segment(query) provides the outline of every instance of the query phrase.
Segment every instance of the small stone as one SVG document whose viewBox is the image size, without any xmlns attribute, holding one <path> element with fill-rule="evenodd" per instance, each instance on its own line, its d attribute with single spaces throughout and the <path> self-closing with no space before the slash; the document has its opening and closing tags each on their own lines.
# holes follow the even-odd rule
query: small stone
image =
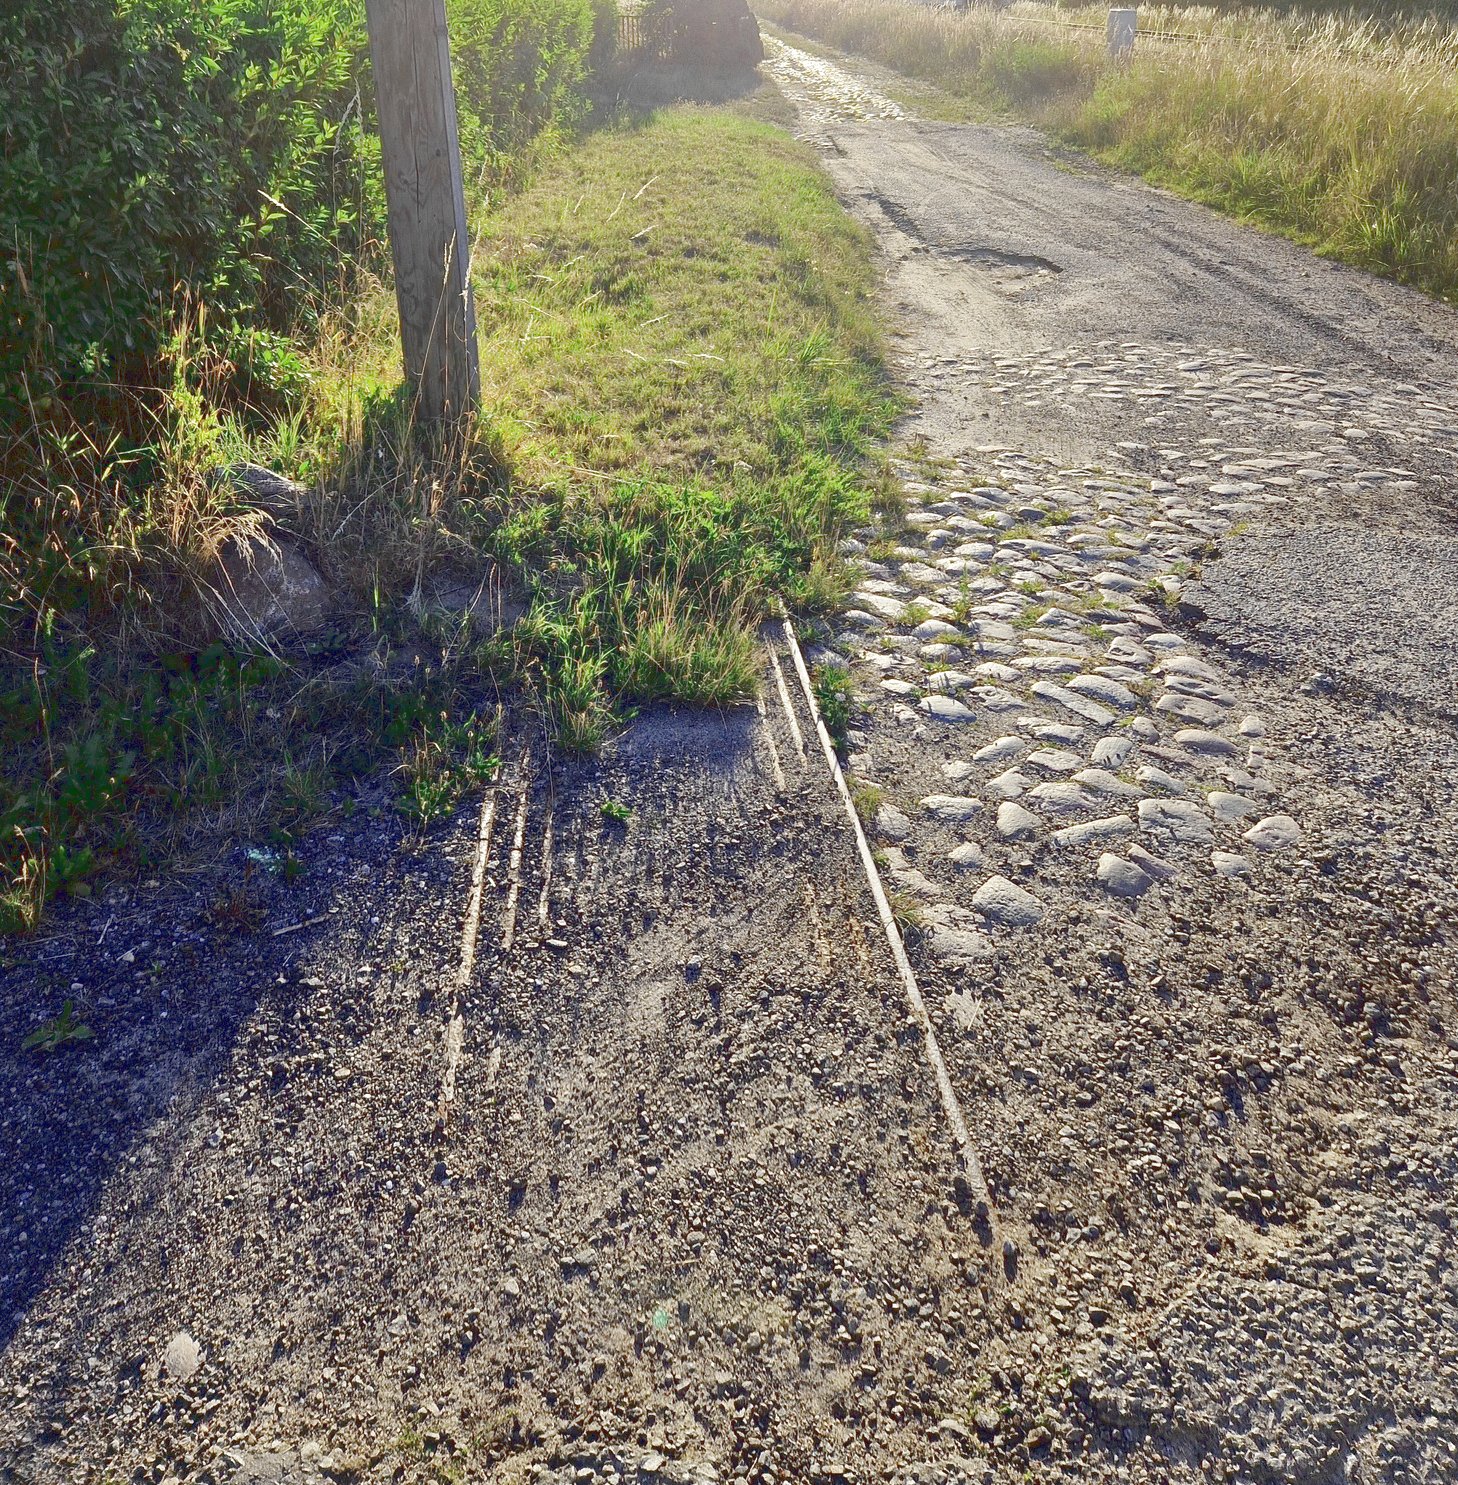
<svg viewBox="0 0 1458 1485">
<path fill-rule="evenodd" d="M 1073 747 L 1083 738 L 1085 728 L 1075 725 L 1049 722 L 1038 716 L 1025 716 L 1018 719 L 1017 724 L 1021 730 L 1026 731 L 1040 742 L 1057 744 L 1066 747 Z"/>
<path fill-rule="evenodd" d="M 1115 713 L 1103 705 L 1055 683 L 1039 680 L 1032 685 L 1031 690 L 1034 695 L 1057 704 L 1090 722 L 1100 726 L 1109 726 L 1115 719 Z"/>
<path fill-rule="evenodd" d="M 1254 739 L 1264 737 L 1266 731 L 1263 721 L 1258 715 L 1249 714 L 1240 722 L 1239 731 L 1245 737 Z"/>
<path fill-rule="evenodd" d="M 1037 800 L 1041 808 L 1054 813 L 1071 813 L 1085 811 L 1096 807 L 1096 799 L 1079 786 L 1062 781 L 1039 784 L 1028 792 L 1028 798 Z"/>
<path fill-rule="evenodd" d="M 911 823 L 909 817 L 899 809 L 889 804 L 884 804 L 878 809 L 875 819 L 876 829 L 882 837 L 892 840 L 905 840 L 911 832 Z"/>
<path fill-rule="evenodd" d="M 1030 745 L 1024 739 L 1014 736 L 1002 736 L 973 753 L 973 762 L 987 764 L 1000 763 L 1021 755 L 1027 752 Z"/>
<path fill-rule="evenodd" d="M 854 611 L 866 612 L 877 619 L 893 623 L 900 622 L 905 610 L 905 604 L 900 600 L 878 593 L 862 590 L 852 596 Z"/>
<path fill-rule="evenodd" d="M 1104 676 L 1085 674 L 1070 679 L 1067 684 L 1068 689 L 1119 709 L 1131 709 L 1138 704 L 1138 699 L 1129 689 L 1116 681 Z"/>
<path fill-rule="evenodd" d="M 1229 878 L 1249 875 L 1251 867 L 1247 858 L 1239 854 L 1216 850 L 1211 855 L 1212 865 L 1217 875 Z"/>
<path fill-rule="evenodd" d="M 1223 719 L 1224 712 L 1216 703 L 1177 692 L 1167 691 L 1153 704 L 1157 712 L 1167 713 L 1187 722 L 1206 728 L 1216 725 Z"/>
<path fill-rule="evenodd" d="M 1027 755 L 1026 764 L 1053 773 L 1069 773 L 1081 768 L 1083 760 L 1076 754 L 1068 751 L 1055 749 L 1038 749 Z"/>
<path fill-rule="evenodd" d="M 997 817 L 997 827 L 1000 834 L 1007 839 L 1019 839 L 1035 835 L 1039 828 L 1039 821 L 1032 813 L 1014 801 L 1008 800 L 999 805 Z"/>
<path fill-rule="evenodd" d="M 1147 787 L 1162 789 L 1169 793 L 1178 795 L 1186 793 L 1185 785 L 1167 772 L 1153 765 L 1142 765 L 1136 771 L 1136 780 Z"/>
<path fill-rule="evenodd" d="M 1090 760 L 1096 765 L 1119 768 L 1134 750 L 1134 744 L 1126 734 L 1102 738 L 1095 744 Z"/>
<path fill-rule="evenodd" d="M 929 619 L 917 625 L 913 632 L 914 637 L 925 642 L 955 643 L 963 638 L 961 632 L 954 626 L 939 619 Z"/>
<path fill-rule="evenodd" d="M 1063 828 L 1054 832 L 1052 838 L 1055 845 L 1064 848 L 1077 847 L 1090 842 L 1134 833 L 1135 827 L 1133 819 L 1126 815 L 1116 815 Z"/>
<path fill-rule="evenodd" d="M 1002 876 L 994 876 L 984 883 L 972 897 L 973 905 L 989 920 L 1004 926 L 1024 927 L 1036 925 L 1045 914 L 1041 904 L 1034 896 Z"/>
<path fill-rule="evenodd" d="M 1019 710 L 1025 703 L 1019 696 L 1007 690 L 992 686 L 980 686 L 973 688 L 972 693 L 978 700 L 985 710 L 996 712 L 1009 712 Z"/>
<path fill-rule="evenodd" d="M 950 697 L 942 695 L 932 695 L 923 698 L 920 704 L 922 710 L 937 720 L 952 723 L 971 722 L 974 718 L 974 713 L 962 703 Z"/>
<path fill-rule="evenodd" d="M 1180 799 L 1144 799 L 1138 805 L 1139 825 L 1142 830 L 1167 834 L 1179 841 L 1195 843 L 1208 843 L 1213 829 L 1210 819 L 1192 802 Z"/>
<path fill-rule="evenodd" d="M 1096 792 L 1116 797 L 1131 798 L 1141 797 L 1142 791 L 1114 774 L 1099 768 L 1085 768 L 1072 775 L 1072 781 Z"/>
<path fill-rule="evenodd" d="M 960 822 L 969 819 L 980 811 L 981 803 L 976 799 L 962 796 L 932 795 L 924 798 L 920 801 L 922 808 L 938 819 L 950 822 Z"/>
<path fill-rule="evenodd" d="M 951 928 L 936 928 L 927 937 L 927 946 L 938 958 L 953 964 L 970 964 L 987 958 L 995 952 L 993 943 L 983 934 L 975 931 Z"/>
<path fill-rule="evenodd" d="M 1097 870 L 1097 879 L 1104 888 L 1116 896 L 1135 897 L 1142 895 L 1153 883 L 1153 878 L 1133 862 L 1117 855 L 1105 852 L 1100 858 Z"/>
<path fill-rule="evenodd" d="M 1114 661 L 1134 665 L 1149 665 L 1151 658 L 1150 653 L 1136 642 L 1126 636 L 1118 636 L 1110 644 L 1107 651 L 1108 657 Z"/>
<path fill-rule="evenodd" d="M 1175 742 L 1196 754 L 1229 756 L 1234 755 L 1237 750 L 1234 744 L 1216 732 L 1199 729 L 1182 729 L 1175 733 Z"/>
<path fill-rule="evenodd" d="M 849 626 L 848 632 L 853 636 L 855 632 L 873 632 L 885 628 L 884 621 L 877 616 L 862 609 L 852 608 L 843 612 L 840 616 L 841 622 Z"/>
<path fill-rule="evenodd" d="M 1221 823 L 1230 824 L 1237 822 L 1257 808 L 1253 803 L 1240 795 L 1226 791 L 1214 790 L 1207 793 L 1207 799 L 1215 815 L 1216 820 Z"/>
<path fill-rule="evenodd" d="M 984 619 L 975 621 L 968 627 L 979 641 L 992 641 L 1011 642 L 1018 640 L 1018 634 L 1009 623 Z M 1001 652 L 994 650 L 994 654 Z"/>
<path fill-rule="evenodd" d="M 984 858 L 982 848 L 976 842 L 966 842 L 954 848 L 949 854 L 949 859 L 958 867 L 964 869 L 976 869 L 981 867 Z"/>
<path fill-rule="evenodd" d="M 1244 840 L 1261 850 L 1276 850 L 1292 847 L 1300 841 L 1301 833 L 1297 823 L 1290 815 L 1274 815 L 1260 821 L 1243 835 Z"/>
<path fill-rule="evenodd" d="M 912 697 L 919 694 L 919 688 L 907 680 L 897 677 L 888 677 L 880 681 L 880 688 L 893 695 L 903 697 Z"/>
<path fill-rule="evenodd" d="M 307 631 L 319 628 L 329 617 L 332 602 L 327 584 L 300 549 L 290 541 L 253 533 L 228 536 L 220 549 L 207 585 L 209 608 L 220 629 L 236 639 L 253 640 L 284 631 Z"/>
<path fill-rule="evenodd" d="M 1106 570 L 1094 574 L 1092 580 L 1097 586 L 1117 592 L 1129 593 L 1139 590 L 1142 585 L 1139 580 L 1125 573 Z"/>
<path fill-rule="evenodd" d="M 202 1366 L 202 1352 L 196 1340 L 185 1330 L 180 1330 L 172 1336 L 164 1352 L 163 1365 L 169 1377 L 176 1381 L 185 1382 L 191 1379 Z"/>
<path fill-rule="evenodd" d="M 1135 844 L 1127 847 L 1127 855 L 1131 861 L 1156 880 L 1170 880 L 1178 875 L 1177 868 L 1146 850 L 1143 846 Z"/>
<path fill-rule="evenodd" d="M 1034 782 L 1031 778 L 1015 769 L 1010 769 L 986 781 L 984 789 L 989 796 L 1002 799 L 1013 799 L 1023 794 Z"/>
</svg>

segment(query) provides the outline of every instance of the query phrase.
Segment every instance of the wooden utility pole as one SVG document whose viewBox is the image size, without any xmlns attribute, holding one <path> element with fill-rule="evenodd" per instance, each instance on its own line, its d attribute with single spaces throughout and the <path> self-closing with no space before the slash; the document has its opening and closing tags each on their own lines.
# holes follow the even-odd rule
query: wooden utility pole
<svg viewBox="0 0 1458 1485">
<path fill-rule="evenodd" d="M 479 397 L 479 366 L 457 122 L 444 0 L 366 0 L 366 13 L 376 90 L 390 240 L 395 274 L 405 374 L 416 394 L 418 417 L 429 422 L 458 420 L 475 410 Z"/>
</svg>

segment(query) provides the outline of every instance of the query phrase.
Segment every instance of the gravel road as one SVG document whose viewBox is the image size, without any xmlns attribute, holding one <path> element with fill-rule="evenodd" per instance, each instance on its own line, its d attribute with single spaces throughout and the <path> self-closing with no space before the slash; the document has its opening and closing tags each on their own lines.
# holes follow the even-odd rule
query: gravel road
<svg viewBox="0 0 1458 1485">
<path fill-rule="evenodd" d="M 1025 131 L 920 122 L 878 74 L 776 42 L 768 65 L 881 254 L 899 377 L 913 403 L 897 458 L 905 505 L 848 542 L 857 591 L 809 650 L 853 685 L 845 758 L 930 1018 L 921 1020 L 884 936 L 787 647 L 768 632 L 762 703 L 707 716 L 652 709 L 596 762 L 552 760 L 524 721 L 487 796 L 423 842 L 387 813 L 305 843 L 297 880 L 242 874 L 112 887 L 0 959 L 0 1481 L 117 1485 L 668 1481 L 678 1485 L 1010 1485 L 1030 1481 L 1442 1482 L 1458 1477 L 1458 1295 L 1450 1195 L 1458 1175 L 1458 1021 L 1454 953 L 1458 655 L 1453 642 L 1458 359 L 1452 313 L 1100 170 Z M 70 997 L 95 1037 L 45 1055 L 20 1049 L 38 1010 Z M 949 1112 L 964 1114 L 992 1208 L 981 1212 Z"/>
<path fill-rule="evenodd" d="M 861 702 L 848 734 L 849 765 L 874 816 L 884 871 L 921 927 L 914 953 L 1005 1229 L 1022 1224 L 1018 1296 L 984 1343 L 984 1390 L 969 1401 L 992 1479 L 1440 1481 L 1458 1472 L 1458 1307 L 1448 1195 L 1458 1159 L 1458 1033 L 1453 944 L 1458 756 L 1458 315 L 1102 169 L 1026 130 L 918 122 L 875 70 L 779 42 L 768 62 L 849 206 L 877 239 L 901 379 L 913 399 L 900 467 L 908 507 L 849 544 L 861 582 L 819 658 L 848 667 Z"/>
</svg>

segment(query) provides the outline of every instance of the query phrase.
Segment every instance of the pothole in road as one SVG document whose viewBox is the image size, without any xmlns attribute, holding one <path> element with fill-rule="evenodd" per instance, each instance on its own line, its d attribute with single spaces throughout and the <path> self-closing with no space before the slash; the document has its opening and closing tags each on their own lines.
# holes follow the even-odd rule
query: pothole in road
<svg viewBox="0 0 1458 1485">
<path fill-rule="evenodd" d="M 865 199 L 876 206 L 897 229 L 917 243 L 920 249 L 940 257 L 998 271 L 1002 277 L 1028 277 L 1040 275 L 1057 275 L 1063 272 L 1062 266 L 1038 255 L 1023 254 L 980 245 L 947 246 L 930 241 L 908 210 L 879 192 L 866 193 Z"/>
<path fill-rule="evenodd" d="M 941 256 L 989 268 L 1011 271 L 1015 276 L 1056 275 L 1063 273 L 1062 267 L 1048 259 L 1035 255 L 1021 254 L 990 248 L 973 246 L 953 248 L 943 248 L 931 245 L 930 250 Z"/>
</svg>

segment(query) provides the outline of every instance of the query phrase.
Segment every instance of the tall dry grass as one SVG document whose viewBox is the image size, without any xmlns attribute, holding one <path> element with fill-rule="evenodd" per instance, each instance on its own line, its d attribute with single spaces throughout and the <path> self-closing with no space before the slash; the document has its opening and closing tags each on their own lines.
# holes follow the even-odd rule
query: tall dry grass
<svg viewBox="0 0 1458 1485">
<path fill-rule="evenodd" d="M 1114 65 L 1104 55 L 1104 8 L 1056 8 L 1022 1 L 1005 11 L 973 10 L 963 16 L 890 0 L 761 0 L 766 19 L 932 83 L 982 109 L 1022 116 L 1115 164 L 1310 245 L 1324 254 L 1458 300 L 1458 29 L 1433 19 L 1391 22 L 1377 18 L 1165 7 L 1140 8 L 1141 41 L 1128 65 Z"/>
</svg>

